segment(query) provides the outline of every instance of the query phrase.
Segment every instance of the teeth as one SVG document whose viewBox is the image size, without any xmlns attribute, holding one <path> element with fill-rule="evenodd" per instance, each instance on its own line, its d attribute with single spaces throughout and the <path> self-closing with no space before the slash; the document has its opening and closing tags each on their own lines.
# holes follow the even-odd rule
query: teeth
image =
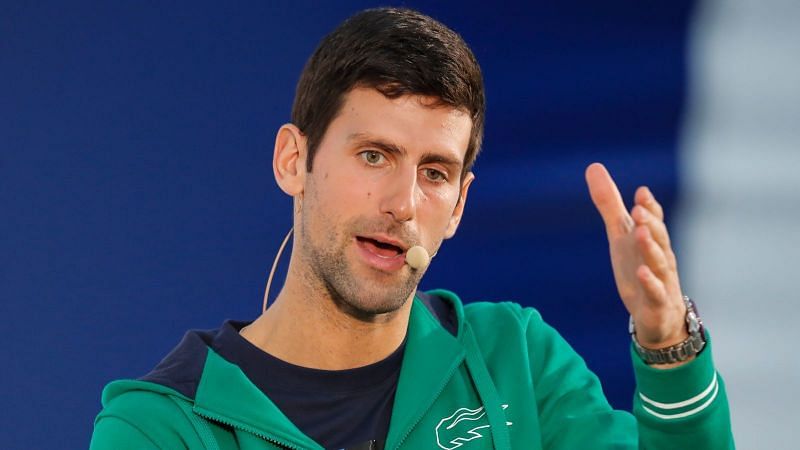
<svg viewBox="0 0 800 450">
<path fill-rule="evenodd" d="M 386 258 L 394 257 L 402 253 L 402 250 L 398 247 L 394 245 L 374 239 L 370 238 L 360 238 L 360 240 L 374 248 L 373 252 L 378 256 Z"/>
<path fill-rule="evenodd" d="M 388 247 L 392 249 L 396 249 L 401 252 L 402 252 L 402 250 L 399 246 L 386 242 L 371 238 L 361 238 L 364 240 L 370 241 L 374 243 L 378 246 L 384 247 Z"/>
</svg>

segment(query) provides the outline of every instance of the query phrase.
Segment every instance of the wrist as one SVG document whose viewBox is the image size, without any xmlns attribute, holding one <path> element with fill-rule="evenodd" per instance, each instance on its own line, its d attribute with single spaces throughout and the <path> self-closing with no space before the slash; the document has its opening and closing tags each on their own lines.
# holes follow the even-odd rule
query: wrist
<svg viewBox="0 0 800 450">
<path fill-rule="evenodd" d="M 706 342 L 703 330 L 702 322 L 698 315 L 693 301 L 684 295 L 683 299 L 686 309 L 683 329 L 675 336 L 658 343 L 640 343 L 637 338 L 635 324 L 631 316 L 629 323 L 629 329 L 636 352 L 646 364 L 662 369 L 676 367 L 688 363 L 705 347 Z"/>
<path fill-rule="evenodd" d="M 655 341 L 646 339 L 638 332 L 633 334 L 632 336 L 638 343 L 642 347 L 648 350 L 661 350 L 684 342 L 690 335 L 687 328 L 684 316 L 681 319 L 680 323 L 673 328 L 675 331 L 662 337 L 660 341 Z"/>
<path fill-rule="evenodd" d="M 670 369 L 682 366 L 691 362 L 696 359 L 697 355 L 692 355 L 694 356 L 689 357 L 683 361 L 680 361 L 672 363 L 660 363 L 648 364 L 650 367 L 658 369 Z"/>
</svg>

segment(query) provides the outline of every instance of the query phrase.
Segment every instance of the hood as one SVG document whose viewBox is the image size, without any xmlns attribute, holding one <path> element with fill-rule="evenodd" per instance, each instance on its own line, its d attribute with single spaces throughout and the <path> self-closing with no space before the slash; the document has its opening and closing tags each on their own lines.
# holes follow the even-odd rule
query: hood
<svg viewBox="0 0 800 450">
<path fill-rule="evenodd" d="M 214 342 L 221 329 L 189 330 L 178 344 L 163 358 L 161 362 L 148 373 L 137 380 L 158 384 L 176 391 L 189 399 L 194 399 L 206 361 L 208 350 L 215 347 Z M 454 337 L 458 335 L 459 315 L 451 297 L 446 295 L 436 295 L 435 291 L 430 293 L 418 291 L 415 300 L 419 300 L 447 332 Z M 247 322 L 232 321 L 237 330 L 248 323 Z"/>
<path fill-rule="evenodd" d="M 435 403 L 456 372 L 464 372 L 464 366 L 485 408 L 492 430 L 492 436 L 496 448 L 508 448 L 506 427 L 497 393 L 477 345 L 469 324 L 465 321 L 462 303 L 454 293 L 442 290 L 417 292 L 411 309 L 404 356 L 398 383 L 386 445 L 387 449 L 398 448 Z M 270 435 L 284 442 L 293 442 L 302 448 L 319 448 L 299 431 L 282 413 L 244 374 L 238 366 L 222 358 L 214 349 L 214 342 L 221 331 L 217 330 L 189 330 L 180 342 L 151 372 L 135 381 L 119 381 L 109 384 L 103 392 L 103 405 L 127 391 L 143 390 L 181 397 L 192 402 L 192 411 L 202 416 L 262 436 Z"/>
</svg>

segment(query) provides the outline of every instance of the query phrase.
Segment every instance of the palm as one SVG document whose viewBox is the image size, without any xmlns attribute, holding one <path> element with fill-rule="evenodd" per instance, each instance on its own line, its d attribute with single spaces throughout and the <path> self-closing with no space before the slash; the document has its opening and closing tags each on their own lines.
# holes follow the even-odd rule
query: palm
<svg viewBox="0 0 800 450">
<path fill-rule="evenodd" d="M 637 324 L 637 332 L 640 343 L 657 346 L 680 342 L 685 334 L 683 323 L 685 308 L 682 299 L 675 258 L 670 245 L 661 207 L 647 188 L 641 187 L 636 192 L 635 204 L 630 213 L 626 208 L 618 189 L 605 168 L 596 162 L 587 168 L 586 177 L 592 199 L 601 215 L 605 224 L 615 280 L 620 297 Z"/>
</svg>

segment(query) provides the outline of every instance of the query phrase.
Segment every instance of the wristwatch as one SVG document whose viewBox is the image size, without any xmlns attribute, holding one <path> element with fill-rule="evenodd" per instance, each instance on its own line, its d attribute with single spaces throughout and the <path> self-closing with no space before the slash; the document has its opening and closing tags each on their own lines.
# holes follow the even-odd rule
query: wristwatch
<svg viewBox="0 0 800 450">
<path fill-rule="evenodd" d="M 689 337 L 682 342 L 669 347 L 658 349 L 648 349 L 640 345 L 636 338 L 635 324 L 632 315 L 629 321 L 629 332 L 632 338 L 633 344 L 637 353 L 647 365 L 673 363 L 685 361 L 691 357 L 700 353 L 706 344 L 702 321 L 698 315 L 696 307 L 694 303 L 689 297 L 684 295 L 683 300 L 686 306 L 686 314 L 685 319 Z"/>
</svg>

